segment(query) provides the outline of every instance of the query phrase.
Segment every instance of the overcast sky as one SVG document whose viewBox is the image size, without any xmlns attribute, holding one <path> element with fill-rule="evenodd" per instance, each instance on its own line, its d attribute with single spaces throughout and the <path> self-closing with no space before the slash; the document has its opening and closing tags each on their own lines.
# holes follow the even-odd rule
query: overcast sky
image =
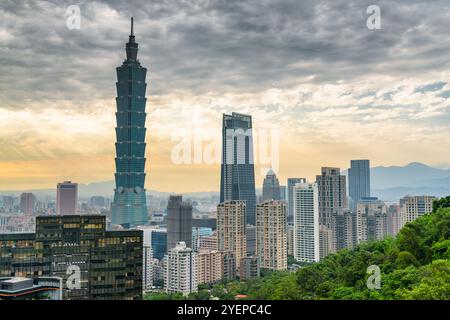
<svg viewBox="0 0 450 320">
<path fill-rule="evenodd" d="M 4 1 L 0 2 L 0 190 L 54 187 L 57 182 L 68 179 L 83 183 L 113 179 L 114 166 L 115 88 L 115 69 L 125 58 L 124 46 L 128 39 L 131 15 L 135 17 L 135 32 L 141 64 L 148 68 L 147 113 L 147 188 L 174 192 L 218 190 L 220 178 L 219 165 L 205 164 L 181 165 L 174 163 L 170 153 L 178 143 L 174 136 L 187 136 L 198 128 L 209 139 L 220 137 L 221 114 L 235 111 L 252 114 L 255 130 L 273 129 L 280 133 L 278 174 L 284 184 L 287 177 L 306 177 L 312 180 L 322 166 L 348 167 L 350 159 L 369 158 L 372 165 L 403 165 L 415 161 L 441 167 L 449 167 L 450 149 L 450 1 L 389 0 L 269 1 L 264 0 L 68 1 Z M 377 4 L 381 10 L 381 30 L 369 30 L 366 25 L 368 5 Z M 68 29 L 66 9 L 71 5 L 78 5 L 81 11 L 81 29 Z M 257 184 L 261 183 L 266 166 L 257 166 Z"/>
</svg>

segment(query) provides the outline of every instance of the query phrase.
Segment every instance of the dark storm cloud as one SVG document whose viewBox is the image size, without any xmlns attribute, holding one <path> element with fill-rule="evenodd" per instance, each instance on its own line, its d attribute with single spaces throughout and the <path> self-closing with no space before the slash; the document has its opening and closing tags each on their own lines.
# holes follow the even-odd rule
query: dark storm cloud
<svg viewBox="0 0 450 320">
<path fill-rule="evenodd" d="M 338 81 L 350 81 L 372 74 L 390 75 L 396 77 L 418 77 L 420 73 L 449 68 L 449 55 L 450 3 L 446 1 L 405 0 L 389 1 L 356 1 L 342 0 L 314 1 L 282 0 L 278 1 L 256 0 L 228 0 L 82 1 L 4 1 L 0 3 L 1 28 L 0 39 L 0 89 L 1 107 L 20 107 L 22 99 L 44 100 L 109 98 L 114 96 L 115 67 L 122 62 L 124 55 L 123 47 L 128 35 L 128 18 L 133 15 L 136 19 L 136 34 L 140 47 L 140 60 L 148 68 L 151 94 L 165 94 L 177 89 L 188 90 L 196 94 L 211 91 L 256 92 L 277 84 L 287 86 L 305 81 L 320 83 L 334 83 Z M 382 30 L 374 31 L 366 29 L 366 7 L 374 3 L 381 7 Z M 80 30 L 69 30 L 66 26 L 66 7 L 72 4 L 80 4 L 83 25 Z M 112 14 L 109 20 L 107 15 L 109 9 Z"/>
</svg>

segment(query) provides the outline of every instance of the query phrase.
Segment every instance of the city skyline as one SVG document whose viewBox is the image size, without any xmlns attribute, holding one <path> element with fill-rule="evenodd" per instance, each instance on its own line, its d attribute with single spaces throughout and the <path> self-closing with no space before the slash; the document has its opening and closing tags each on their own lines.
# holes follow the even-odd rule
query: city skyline
<svg viewBox="0 0 450 320">
<path fill-rule="evenodd" d="M 0 157 L 0 190 L 23 190 L 53 187 L 59 181 L 71 180 L 80 183 L 112 180 L 114 169 L 114 80 L 114 67 L 122 61 L 123 31 L 128 29 L 130 16 L 135 15 L 142 44 L 141 60 L 150 70 L 148 101 L 148 156 L 146 189 L 173 192 L 218 190 L 220 185 L 220 164 L 175 165 L 170 156 L 176 143 L 171 136 L 199 128 L 220 139 L 219 123 L 223 113 L 238 111 L 252 115 L 255 129 L 280 129 L 280 170 L 276 173 L 281 181 L 298 176 L 312 180 L 323 165 L 346 169 L 350 159 L 370 159 L 373 165 L 400 165 L 418 161 L 440 167 L 449 167 L 450 145 L 446 138 L 450 132 L 448 98 L 450 73 L 442 39 L 449 38 L 441 26 L 449 23 L 438 13 L 446 11 L 430 3 L 429 8 L 435 15 L 410 14 L 410 8 L 420 12 L 421 2 L 406 4 L 400 1 L 394 5 L 382 2 L 383 31 L 366 30 L 366 3 L 337 4 L 279 2 L 265 20 L 252 15 L 245 26 L 232 16 L 216 17 L 210 12 L 228 13 L 228 6 L 192 7 L 176 3 L 171 7 L 161 7 L 172 19 L 158 17 L 157 4 L 140 4 L 145 9 L 133 14 L 137 7 L 100 2 L 81 4 L 81 29 L 69 30 L 66 25 L 65 6 L 31 1 L 33 10 L 19 3 L 0 4 L 0 40 L 2 81 L 0 85 L 0 147 L 5 151 Z M 265 172 L 255 165 L 255 183 L 261 187 Z M 341 30 L 344 25 L 349 26 L 346 40 L 332 30 Z M 247 3 L 242 7 L 233 7 L 242 15 L 246 7 L 257 10 L 258 6 Z M 406 58 L 417 65 L 413 73 L 401 60 Z M 181 19 L 188 11 L 193 18 L 181 26 Z M 318 21 L 312 12 L 320 10 L 324 21 Z M 272 62 L 274 56 L 283 58 L 284 64 Z M 429 55 L 414 47 L 422 43 Z M 441 37 L 440 41 L 429 41 L 427 37 Z M 400 24 L 396 17 L 404 17 L 407 10 L 408 14 Z M 332 19 L 337 12 L 342 19 Z"/>
<path fill-rule="evenodd" d="M 69 0 L 0 1 L 0 215 L 0 300 L 222 300 L 243 302 L 223 305 L 222 313 L 215 307 L 178 307 L 177 316 L 222 315 L 276 315 L 275 305 L 263 303 L 245 306 L 247 300 L 449 300 L 450 250 L 450 80 L 450 37 L 443 27 L 450 27 L 450 5 L 420 0 L 356 0 L 266 0 L 138 0 L 128 3 L 118 0 L 84 1 L 74 4 Z M 170 308 L 163 308 L 167 316 L 174 315 Z"/>
</svg>

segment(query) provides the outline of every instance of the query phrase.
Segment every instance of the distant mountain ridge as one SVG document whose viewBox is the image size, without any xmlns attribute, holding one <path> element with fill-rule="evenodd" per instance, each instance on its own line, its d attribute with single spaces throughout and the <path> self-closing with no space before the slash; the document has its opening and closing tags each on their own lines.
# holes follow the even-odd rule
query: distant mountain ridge
<svg viewBox="0 0 450 320">
<path fill-rule="evenodd" d="M 102 196 L 112 198 L 114 193 L 115 183 L 112 179 L 109 181 L 105 181 L 95 182 L 87 184 L 78 183 L 78 194 L 79 198 L 89 198 L 93 196 Z M 54 189 L 31 189 L 27 190 L 5 191 L 0 191 L 0 195 L 18 195 L 23 192 L 30 192 L 34 194 L 39 198 L 43 198 L 48 197 L 56 198 L 56 185 Z M 208 191 L 204 192 L 199 192 L 183 193 L 184 197 L 194 196 L 198 197 L 207 196 L 218 194 L 218 192 L 212 191 Z M 156 190 L 148 189 L 146 190 L 147 195 L 151 195 L 159 197 L 167 197 L 171 194 L 177 194 L 174 192 L 161 192 Z"/>
<path fill-rule="evenodd" d="M 380 198 L 386 201 L 396 201 L 405 195 L 433 195 L 439 197 L 450 195 L 450 169 L 443 169 L 435 168 L 418 162 L 414 162 L 403 166 L 378 166 L 371 168 L 371 183 L 372 195 Z M 108 181 L 95 182 L 88 184 L 79 184 L 79 198 L 88 198 L 92 196 L 103 196 L 112 198 L 114 187 L 114 180 Z M 48 189 L 26 190 L 26 192 L 32 192 L 39 197 L 50 197 L 54 198 L 56 195 L 56 188 L 54 189 Z M 213 195 L 217 195 L 219 191 L 209 191 L 207 192 L 202 192 L 182 193 L 186 198 L 191 197 L 207 197 Z M 155 196 L 165 197 L 172 193 L 166 192 L 160 192 L 156 190 L 147 190 L 147 194 Z M 12 194 L 17 195 L 25 191 L 0 191 L 0 195 Z M 348 170 L 343 170 L 342 172 L 345 176 Z"/>
<path fill-rule="evenodd" d="M 379 166 L 371 168 L 371 187 L 374 189 L 383 189 L 399 187 L 434 187 L 438 184 L 441 186 L 450 186 L 450 169 L 444 169 L 434 168 L 418 162 L 414 162 L 404 166 L 388 166 L 390 167 Z"/>
</svg>

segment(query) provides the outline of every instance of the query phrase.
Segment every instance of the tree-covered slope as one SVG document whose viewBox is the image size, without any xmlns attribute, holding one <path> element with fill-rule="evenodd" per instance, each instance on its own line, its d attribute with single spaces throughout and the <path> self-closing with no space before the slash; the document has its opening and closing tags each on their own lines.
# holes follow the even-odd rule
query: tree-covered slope
<svg viewBox="0 0 450 320">
<path fill-rule="evenodd" d="M 413 222 L 406 225 L 399 233 L 395 239 L 390 239 L 359 245 L 355 250 L 342 250 L 336 254 L 330 255 L 318 263 L 310 265 L 299 270 L 294 274 L 276 273 L 242 286 L 242 293 L 249 293 L 249 298 L 272 299 L 450 299 L 450 196 L 435 203 L 433 213 L 422 217 Z M 381 288 L 369 290 L 366 284 L 368 276 L 367 269 L 371 264 L 379 267 L 381 271 Z"/>
</svg>

